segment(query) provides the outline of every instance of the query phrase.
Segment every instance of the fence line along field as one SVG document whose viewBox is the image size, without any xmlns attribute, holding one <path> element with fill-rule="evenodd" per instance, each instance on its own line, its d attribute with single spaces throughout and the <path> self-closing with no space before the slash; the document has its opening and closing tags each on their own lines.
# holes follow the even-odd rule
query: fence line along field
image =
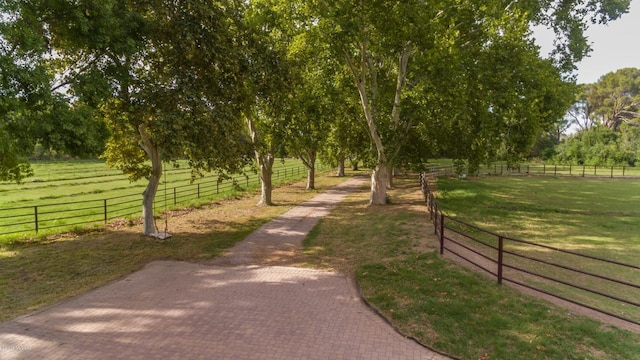
<svg viewBox="0 0 640 360">
<path fill-rule="evenodd" d="M 632 265 L 637 268 L 623 268 L 522 244 L 509 244 L 511 250 L 538 259 L 562 264 L 627 282 L 639 286 L 640 282 L 637 269 L 640 264 L 640 184 L 637 180 L 540 177 L 484 177 L 467 180 L 443 177 L 437 183 L 439 204 L 446 214 L 494 233 L 539 244 Z M 606 294 L 634 300 L 640 299 L 640 290 L 631 286 L 620 286 L 572 272 L 518 259 L 517 264 L 533 272 L 544 273 L 573 284 L 578 283 Z M 536 286 L 583 303 L 592 304 L 607 311 L 640 321 L 640 309 L 612 302 L 606 298 L 548 282 L 525 280 Z M 467 228 L 461 230 L 494 245 L 496 238 Z"/>
<path fill-rule="evenodd" d="M 10 183 L 0 183 L 0 243 L 18 238 L 32 237 L 37 234 L 42 235 L 73 229 L 79 226 L 103 223 L 118 217 L 139 216 L 141 209 L 141 194 L 148 182 L 144 179 L 132 183 L 118 170 L 108 168 L 102 161 L 67 161 L 65 162 L 37 162 L 33 165 L 34 175 L 20 184 Z M 248 177 L 241 175 L 234 176 L 232 180 L 219 181 L 215 175 L 208 174 L 192 183 L 190 169 L 183 163 L 177 168 L 166 166 L 156 198 L 157 213 L 163 212 L 165 204 L 169 209 L 177 206 L 194 205 L 219 197 L 223 197 L 238 189 L 251 189 L 259 187 L 259 179 L 257 174 L 248 171 Z M 273 177 L 274 185 L 283 181 L 288 181 L 306 176 L 306 169 L 299 160 L 287 159 L 283 162 L 278 161 L 274 165 Z"/>
</svg>

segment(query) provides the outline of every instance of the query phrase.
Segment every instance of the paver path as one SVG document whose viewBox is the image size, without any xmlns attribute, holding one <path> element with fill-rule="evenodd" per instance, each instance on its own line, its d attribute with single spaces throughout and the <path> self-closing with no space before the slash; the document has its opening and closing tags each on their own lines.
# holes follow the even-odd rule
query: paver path
<svg viewBox="0 0 640 360">
<path fill-rule="evenodd" d="M 252 234 L 231 250 L 228 255 L 209 264 L 196 264 L 181 262 L 154 262 L 126 278 L 47 309 L 0 324 L 0 359 L 301 359 L 447 359 L 401 336 L 362 302 L 352 281 L 339 273 L 290 267 L 250 265 L 257 255 L 270 251 L 286 253 L 299 244 L 306 234 L 325 213 L 349 191 L 361 185 L 362 179 L 352 179 L 281 216 Z"/>
</svg>

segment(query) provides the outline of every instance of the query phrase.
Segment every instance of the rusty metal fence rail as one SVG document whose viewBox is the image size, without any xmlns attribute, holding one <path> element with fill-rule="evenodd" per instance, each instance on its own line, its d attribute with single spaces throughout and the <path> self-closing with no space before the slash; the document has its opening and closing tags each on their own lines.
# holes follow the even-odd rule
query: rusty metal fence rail
<svg viewBox="0 0 640 360">
<path fill-rule="evenodd" d="M 28 236 L 46 231 L 71 230 L 75 227 L 105 224 L 114 219 L 136 215 L 141 212 L 141 196 L 138 192 L 109 198 L 68 202 L 48 203 L 32 206 L 5 208 L 0 209 L 0 236 Z M 165 205 L 171 206 L 186 205 L 198 201 L 212 198 L 216 195 L 227 193 L 237 186 L 243 186 L 247 188 L 259 186 L 260 180 L 256 173 L 249 176 L 236 176 L 229 180 L 220 183 L 216 178 L 188 185 L 172 187 L 165 190 L 160 187 L 157 193 L 154 206 L 161 211 Z M 301 178 L 306 175 L 306 168 L 302 165 L 274 169 L 273 179 L 275 184 L 283 181 Z"/>
<path fill-rule="evenodd" d="M 439 244 L 441 254 L 448 252 L 495 278 L 500 285 L 505 281 L 633 324 L 640 325 L 640 266 L 617 261 L 497 234 L 443 213 L 429 186 L 429 178 L 436 174 L 443 174 L 443 172 L 433 168 L 430 174 L 420 174 L 420 183 Z"/>
</svg>

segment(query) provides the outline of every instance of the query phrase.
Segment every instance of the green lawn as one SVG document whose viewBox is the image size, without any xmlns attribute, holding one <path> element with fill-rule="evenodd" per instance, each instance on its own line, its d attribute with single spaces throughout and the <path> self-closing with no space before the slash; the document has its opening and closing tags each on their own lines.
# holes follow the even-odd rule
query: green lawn
<svg viewBox="0 0 640 360">
<path fill-rule="evenodd" d="M 539 177 L 482 177 L 465 180 L 454 178 L 440 178 L 437 183 L 439 204 L 446 214 L 493 232 L 520 239 L 638 266 L 640 257 L 640 182 L 636 180 Z M 626 268 L 507 241 L 504 247 L 532 257 L 562 264 L 640 285 L 640 270 Z M 637 302 L 640 297 L 640 290 L 607 282 L 558 268 L 508 256 L 505 261 L 512 264 L 601 292 Z M 524 277 L 526 282 L 564 296 L 640 322 L 640 309 L 636 307 L 548 281 Z M 496 244 L 496 238 L 467 228 L 463 230 L 491 244 Z M 456 227 L 451 221 L 449 226 Z"/>
<path fill-rule="evenodd" d="M 493 280 L 439 257 L 436 250 L 437 245 L 416 179 L 397 179 L 395 190 L 390 191 L 391 204 L 386 206 L 368 206 L 368 189 L 352 194 L 319 223 L 304 243 L 308 265 L 333 268 L 356 276 L 366 299 L 402 332 L 435 349 L 462 359 L 559 359 L 637 359 L 640 352 L 640 335 L 610 327 L 593 320 L 581 317 L 505 286 L 500 286 Z"/>
<path fill-rule="evenodd" d="M 146 180 L 131 182 L 120 172 L 109 168 L 101 161 L 67 161 L 33 163 L 34 175 L 21 184 L 7 183 L 0 183 L 0 242 L 19 239 L 24 239 L 35 236 L 35 220 L 37 211 L 39 232 L 39 236 L 85 227 L 84 223 L 94 221 L 98 223 L 104 222 L 105 205 L 108 220 L 137 214 L 140 209 L 141 194 L 146 186 Z M 190 170 L 183 161 L 180 168 L 166 167 L 156 199 L 156 207 L 162 211 L 165 205 L 170 208 L 188 205 L 195 205 L 215 199 L 229 196 L 235 189 L 232 181 L 226 180 L 218 184 L 216 176 L 212 174 L 191 183 Z M 288 159 L 284 162 L 277 161 L 274 165 L 274 183 L 303 178 L 307 172 L 299 160 Z M 259 187 L 258 175 L 250 172 L 249 180 L 240 175 L 234 177 L 240 187 L 246 190 Z"/>
<path fill-rule="evenodd" d="M 81 234 L 72 234 L 42 242 L 21 242 L 0 244 L 0 321 L 4 321 L 82 293 L 124 276 L 155 260 L 200 261 L 216 257 L 265 223 L 296 205 L 344 181 L 346 179 L 318 174 L 316 181 L 317 190 L 305 190 L 305 181 L 282 184 L 274 189 L 273 198 L 276 206 L 265 207 L 257 205 L 260 191 L 244 192 L 234 199 L 212 202 L 194 211 L 186 211 L 169 219 L 169 230 L 173 237 L 163 241 L 141 235 L 139 226 L 132 227 L 124 226 L 117 229 Z"/>
</svg>

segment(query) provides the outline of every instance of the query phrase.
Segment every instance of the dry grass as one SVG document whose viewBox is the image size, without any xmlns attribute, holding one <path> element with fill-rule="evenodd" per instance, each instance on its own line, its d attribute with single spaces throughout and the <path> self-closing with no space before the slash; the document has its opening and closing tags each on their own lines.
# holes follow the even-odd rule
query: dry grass
<svg viewBox="0 0 640 360">
<path fill-rule="evenodd" d="M 333 269 L 354 276 L 358 265 L 376 259 L 386 262 L 405 257 L 410 254 L 433 251 L 435 242 L 428 236 L 432 231 L 428 219 L 428 211 L 422 200 L 420 189 L 416 186 L 417 178 L 400 179 L 395 189 L 389 192 L 391 204 L 382 206 L 368 206 L 369 194 L 368 189 L 350 195 L 330 214 L 320 221 L 320 225 L 313 230 L 305 242 L 304 262 L 318 266 Z"/>
</svg>

